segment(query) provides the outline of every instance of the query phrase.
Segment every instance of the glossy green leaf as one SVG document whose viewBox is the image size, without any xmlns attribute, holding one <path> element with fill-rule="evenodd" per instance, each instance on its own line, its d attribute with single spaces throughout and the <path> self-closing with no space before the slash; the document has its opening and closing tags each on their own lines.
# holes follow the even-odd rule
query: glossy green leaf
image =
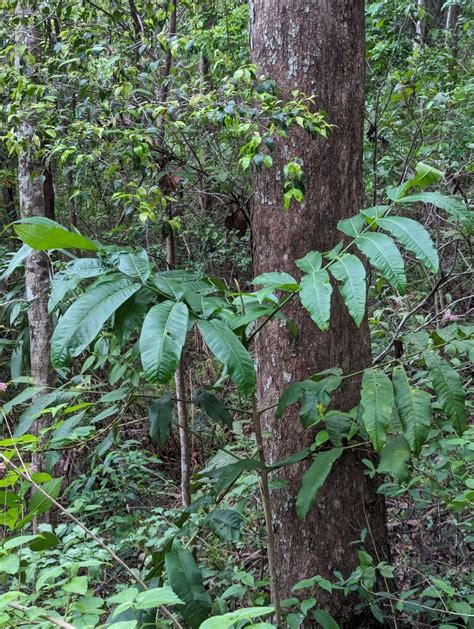
<svg viewBox="0 0 474 629">
<path fill-rule="evenodd" d="M 207 520 L 209 526 L 217 536 L 224 540 L 236 542 L 240 540 L 241 534 L 241 530 L 244 520 L 243 516 L 235 510 L 231 509 L 217 509 L 212 511 Z"/>
<path fill-rule="evenodd" d="M 407 479 L 409 474 L 407 462 L 410 458 L 410 448 L 409 444 L 403 435 L 396 435 L 398 436 L 388 438 L 382 450 L 378 470 L 379 472 L 389 474 L 395 481 L 400 483 Z"/>
<path fill-rule="evenodd" d="M 118 266 L 118 270 L 129 277 L 139 279 L 142 283 L 146 282 L 151 272 L 151 268 L 147 253 L 147 252 L 143 250 L 136 253 L 124 253 L 119 255 Z"/>
<path fill-rule="evenodd" d="M 320 270 L 303 276 L 301 280 L 300 301 L 309 313 L 312 319 L 321 330 L 325 331 L 329 328 L 330 314 L 330 307 L 332 291 L 329 275 L 326 270 Z"/>
<path fill-rule="evenodd" d="M 190 550 L 181 548 L 177 548 L 166 554 L 165 559 L 165 564 L 169 582 L 174 592 L 185 604 L 180 610 L 187 624 L 191 629 L 195 629 L 199 628 L 200 624 L 209 617 L 212 607 L 211 600 L 204 587 L 202 576 L 201 572 L 196 563 Z"/>
<path fill-rule="evenodd" d="M 380 452 L 385 442 L 391 421 L 394 398 L 392 382 L 383 372 L 372 369 L 366 369 L 363 373 L 360 407 L 360 412 L 363 423 L 371 441 L 376 451 Z"/>
<path fill-rule="evenodd" d="M 352 425 L 352 421 L 349 415 L 340 411 L 333 410 L 335 411 L 330 411 L 324 415 L 324 420 L 329 438 L 332 444 L 338 447 L 342 445 L 342 440 L 347 438 Z"/>
<path fill-rule="evenodd" d="M 383 229 L 387 231 L 408 250 L 415 254 L 415 257 L 423 263 L 426 268 L 434 273 L 438 273 L 439 265 L 438 255 L 430 236 L 426 229 L 420 223 L 409 218 L 397 216 L 390 216 L 378 220 L 378 225 Z"/>
<path fill-rule="evenodd" d="M 51 358 L 53 366 L 57 368 L 64 366 L 69 358 L 77 356 L 83 351 L 100 332 L 105 322 L 112 316 L 119 306 L 138 290 L 139 286 L 126 278 L 114 278 L 109 281 L 102 282 L 87 290 L 66 312 L 59 320 L 52 337 L 51 348 Z"/>
<path fill-rule="evenodd" d="M 204 390 L 197 390 L 192 397 L 192 402 L 214 421 L 219 422 L 230 427 L 232 426 L 232 417 L 224 402 L 216 396 Z"/>
<path fill-rule="evenodd" d="M 172 397 L 170 393 L 158 399 L 150 401 L 148 408 L 149 434 L 152 440 L 162 446 L 166 443 L 171 434 L 172 426 Z"/>
<path fill-rule="evenodd" d="M 425 351 L 423 355 L 427 368 L 440 404 L 444 412 L 452 424 L 458 434 L 462 434 L 466 428 L 466 411 L 465 394 L 460 376 L 446 361 L 433 352 L 429 351 Z"/>
<path fill-rule="evenodd" d="M 316 500 L 323 485 L 328 476 L 335 461 L 343 454 L 343 448 L 334 448 L 330 450 L 318 453 L 309 467 L 303 476 L 302 483 L 297 496 L 296 505 L 297 516 L 302 519 L 307 515 Z"/>
<path fill-rule="evenodd" d="M 339 287 L 340 292 L 352 318 L 358 327 L 364 318 L 366 305 L 366 273 L 364 265 L 357 256 L 350 254 L 346 254 L 330 265 L 330 271 L 335 278 L 342 283 Z"/>
<path fill-rule="evenodd" d="M 253 361 L 248 351 L 242 344 L 239 339 L 229 328 L 225 323 L 219 320 L 208 321 L 202 320 L 197 323 L 204 340 L 215 357 L 226 366 L 232 380 L 240 392 L 246 395 L 251 394 L 255 388 L 255 371 Z"/>
<path fill-rule="evenodd" d="M 38 250 L 65 249 L 71 248 L 76 249 L 98 251 L 97 244 L 77 233 L 70 232 L 57 223 L 49 219 L 42 217 L 29 217 L 21 220 L 14 224 L 14 229 L 17 235 L 22 241 L 33 249 Z"/>
<path fill-rule="evenodd" d="M 394 368 L 392 378 L 395 396 L 395 402 L 403 429 L 403 433 L 412 450 L 415 454 L 419 454 L 428 434 L 431 425 L 432 415 L 431 397 L 427 392 L 417 389 L 411 387 L 403 366 L 399 365 Z"/>
<path fill-rule="evenodd" d="M 406 280 L 403 259 L 393 240 L 384 234 L 377 232 L 370 232 L 362 234 L 356 238 L 355 243 L 359 249 L 368 259 L 373 266 L 378 269 L 391 285 L 403 295 L 406 288 Z"/>
<path fill-rule="evenodd" d="M 143 324 L 139 342 L 141 359 L 145 376 L 149 381 L 158 384 L 166 384 L 174 374 L 179 363 L 187 332 L 188 320 L 188 310 L 186 305 L 181 302 L 164 301 L 152 307 L 146 316 Z"/>
<path fill-rule="evenodd" d="M 4 272 L 0 276 L 0 281 L 4 281 L 9 278 L 12 274 L 26 259 L 33 249 L 26 244 L 24 244 L 11 258 L 9 263 L 7 267 Z"/>
</svg>

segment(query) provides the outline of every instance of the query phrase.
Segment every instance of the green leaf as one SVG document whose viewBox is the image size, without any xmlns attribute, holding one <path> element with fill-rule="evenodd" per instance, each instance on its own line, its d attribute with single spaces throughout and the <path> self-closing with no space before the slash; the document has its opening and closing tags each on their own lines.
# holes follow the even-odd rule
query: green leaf
<svg viewBox="0 0 474 629">
<path fill-rule="evenodd" d="M 43 493 L 36 489 L 32 494 L 29 504 L 29 508 L 30 514 L 38 515 L 47 511 L 53 504 L 52 500 L 44 495 Z M 41 487 L 51 498 L 56 499 L 59 495 L 61 489 L 63 478 L 59 476 L 59 478 L 52 479 L 42 484 Z"/>
<path fill-rule="evenodd" d="M 192 402 L 212 419 L 225 425 L 231 427 L 232 425 L 232 417 L 224 402 L 216 396 L 204 390 L 196 390 L 192 397 Z"/>
<path fill-rule="evenodd" d="M 12 274 L 25 260 L 31 252 L 33 250 L 28 245 L 24 244 L 13 256 L 4 272 L 0 276 L 0 281 L 4 281 L 9 278 Z"/>
<path fill-rule="evenodd" d="M 118 268 L 119 271 L 132 278 L 138 278 L 143 284 L 147 280 L 150 274 L 151 270 L 147 252 L 143 250 L 135 254 L 127 253 L 123 253 L 119 255 Z"/>
<path fill-rule="evenodd" d="M 50 532 L 45 531 L 35 536 L 34 535 L 35 539 L 29 544 L 29 548 L 33 551 L 38 552 L 45 550 L 48 550 L 60 544 L 60 540 L 55 534 Z"/>
<path fill-rule="evenodd" d="M 181 605 L 185 602 L 179 598 L 171 588 L 167 587 L 162 587 L 160 588 L 155 588 L 147 590 L 138 594 L 134 607 L 137 609 L 147 609 L 156 608 L 160 606 L 173 605 Z"/>
<path fill-rule="evenodd" d="M 72 578 L 69 582 L 62 586 L 62 590 L 72 593 L 82 595 L 86 594 L 88 587 L 88 580 L 87 576 L 77 576 Z"/>
<path fill-rule="evenodd" d="M 432 415 L 431 396 L 426 392 L 418 389 L 412 388 L 409 384 L 407 376 L 403 366 L 399 365 L 394 368 L 392 378 L 395 396 L 395 402 L 403 429 L 403 433 L 412 450 L 416 455 L 420 453 L 423 444 L 428 434 L 431 425 Z"/>
<path fill-rule="evenodd" d="M 171 394 L 167 394 L 159 399 L 150 401 L 148 408 L 149 433 L 152 440 L 162 446 L 165 444 L 171 434 L 172 424 L 172 398 Z"/>
<path fill-rule="evenodd" d="M 322 263 L 322 257 L 320 253 L 315 251 L 310 251 L 307 255 L 300 259 L 296 260 L 296 264 L 300 269 L 306 273 L 310 274 L 319 270 L 320 270 Z"/>
<path fill-rule="evenodd" d="M 270 272 L 260 275 L 253 280 L 251 284 L 260 285 L 276 290 L 280 290 L 290 292 L 294 292 L 298 290 L 299 286 L 295 279 L 290 274 L 282 272 Z"/>
<path fill-rule="evenodd" d="M 319 624 L 325 629 L 339 629 L 339 625 L 334 619 L 327 611 L 321 609 L 317 609 L 314 613 L 315 618 Z"/>
<path fill-rule="evenodd" d="M 338 287 L 340 292 L 348 309 L 350 314 L 357 326 L 360 325 L 365 315 L 366 297 L 366 273 L 364 265 L 357 256 L 350 254 L 346 254 L 330 265 L 330 271 L 335 278 L 343 284 Z"/>
<path fill-rule="evenodd" d="M 357 237 L 366 226 L 363 216 L 360 214 L 355 215 L 355 216 L 345 219 L 340 220 L 337 225 L 338 230 L 342 232 L 348 236 L 353 238 Z"/>
<path fill-rule="evenodd" d="M 330 411 L 324 415 L 324 419 L 327 432 L 332 444 L 339 447 L 342 443 L 343 438 L 347 439 L 352 425 L 351 417 L 346 413 L 339 411 Z"/>
<path fill-rule="evenodd" d="M 396 482 L 400 483 L 407 479 L 409 473 L 407 463 L 410 457 L 410 448 L 409 444 L 403 435 L 396 435 L 398 436 L 388 438 L 383 448 L 382 448 L 378 471 L 382 473 L 387 473 L 391 475 Z"/>
<path fill-rule="evenodd" d="M 322 487 L 331 470 L 333 464 L 343 453 L 343 448 L 334 448 L 330 450 L 318 453 L 313 462 L 304 474 L 301 486 L 297 496 L 296 505 L 297 516 L 301 519 L 305 518 L 317 498 Z"/>
<path fill-rule="evenodd" d="M 394 399 L 392 382 L 383 372 L 372 369 L 366 369 L 363 374 L 360 407 L 361 417 L 367 432 L 376 451 L 380 452 L 385 442 L 387 434 L 391 421 Z"/>
<path fill-rule="evenodd" d="M 362 253 L 366 256 L 372 265 L 380 271 L 390 284 L 402 294 L 404 294 L 406 287 L 406 280 L 403 259 L 393 240 L 384 234 L 377 232 L 371 232 L 359 235 L 354 242 Z"/>
<path fill-rule="evenodd" d="M 255 371 L 253 361 L 249 353 L 237 337 L 224 322 L 217 320 L 208 321 L 200 320 L 198 326 L 204 340 L 216 358 L 226 366 L 232 380 L 240 392 L 245 395 L 251 394 L 255 389 Z"/>
<path fill-rule="evenodd" d="M 119 306 L 138 290 L 139 286 L 126 278 L 114 279 L 99 283 L 88 290 L 75 302 L 59 320 L 52 337 L 51 348 L 51 358 L 53 367 L 58 368 L 64 366 L 69 358 L 78 356 L 91 342 L 99 333 L 107 319 L 112 316 Z"/>
<path fill-rule="evenodd" d="M 466 207 L 464 203 L 455 197 L 443 195 L 437 192 L 426 192 L 418 194 L 410 195 L 398 200 L 397 203 L 413 203 L 420 202 L 433 205 L 448 212 L 454 221 L 458 222 L 471 233 L 474 229 L 474 214 Z"/>
<path fill-rule="evenodd" d="M 407 249 L 416 255 L 414 256 L 423 263 L 428 270 L 437 273 L 439 269 L 439 262 L 438 255 L 430 236 L 426 229 L 420 223 L 409 218 L 396 216 L 378 219 L 378 225 L 383 229 L 387 231 Z"/>
<path fill-rule="evenodd" d="M 10 554 L 0 557 L 0 574 L 5 573 L 10 575 L 14 575 L 18 572 L 20 564 L 20 560 L 18 555 Z"/>
<path fill-rule="evenodd" d="M 164 301 L 151 308 L 144 320 L 139 342 L 141 359 L 145 376 L 149 381 L 158 384 L 166 384 L 174 374 L 179 363 L 187 332 L 188 320 L 188 310 L 186 305 L 181 302 Z"/>
<path fill-rule="evenodd" d="M 425 351 L 423 355 L 427 368 L 440 404 L 447 417 L 450 421 L 458 434 L 462 434 L 466 428 L 466 412 L 465 395 L 460 375 L 443 359 L 431 351 Z"/>
<path fill-rule="evenodd" d="M 207 477 L 218 479 L 214 488 L 216 493 L 219 494 L 230 487 L 239 477 L 244 471 L 255 471 L 263 468 L 262 464 L 256 459 L 240 459 L 234 463 L 210 470 L 203 471 L 202 474 Z"/>
<path fill-rule="evenodd" d="M 71 232 L 67 230 L 54 221 L 41 217 L 30 217 L 19 220 L 13 227 L 18 237 L 25 243 L 33 249 L 38 250 L 65 249 L 72 248 L 77 249 L 97 251 L 98 247 L 95 243 L 79 234 Z"/>
<path fill-rule="evenodd" d="M 319 270 L 308 275 L 304 275 L 301 280 L 300 301 L 309 313 L 312 319 L 321 330 L 325 331 L 329 328 L 330 314 L 330 307 L 332 288 L 327 270 Z"/>
<path fill-rule="evenodd" d="M 185 603 L 185 607 L 180 610 L 187 624 L 193 629 L 197 629 L 203 621 L 207 619 L 211 613 L 212 607 L 211 600 L 203 585 L 202 574 L 195 562 L 192 553 L 186 549 L 178 548 L 166 554 L 165 559 L 166 570 L 171 587 L 177 596 Z"/>
<path fill-rule="evenodd" d="M 242 621 L 271 614 L 275 611 L 273 607 L 267 606 L 269 607 L 255 607 L 238 609 L 238 610 L 210 618 L 205 621 L 201 624 L 199 629 L 228 629 L 234 626 L 241 621 Z"/>
<path fill-rule="evenodd" d="M 241 534 L 241 529 L 244 519 L 240 513 L 231 509 L 217 509 L 210 514 L 207 520 L 209 526 L 217 536 L 224 540 L 236 542 L 240 540 Z"/>
</svg>

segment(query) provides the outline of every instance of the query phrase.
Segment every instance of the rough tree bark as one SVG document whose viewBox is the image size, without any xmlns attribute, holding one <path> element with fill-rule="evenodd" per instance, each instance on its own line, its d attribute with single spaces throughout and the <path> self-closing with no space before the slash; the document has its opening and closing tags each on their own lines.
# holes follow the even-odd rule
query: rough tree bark
<svg viewBox="0 0 474 629">
<path fill-rule="evenodd" d="M 34 251 L 26 258 L 25 271 L 26 297 L 29 302 L 28 317 L 30 340 L 30 352 L 31 374 L 35 384 L 45 387 L 54 387 L 54 373 L 50 364 L 50 342 L 52 331 L 52 321 L 48 311 L 48 303 L 50 283 L 48 255 L 44 252 Z M 22 146 L 18 159 L 18 184 L 20 211 L 21 217 L 46 216 L 43 167 L 41 160 L 37 154 L 37 150 L 32 141 L 35 131 L 35 117 L 26 105 L 18 131 L 18 139 Z M 22 60 L 18 54 L 16 60 L 17 68 L 27 75 L 30 80 L 34 80 L 35 65 L 32 59 L 38 59 L 40 38 L 35 22 L 35 12 L 29 3 L 20 3 L 16 12 L 22 23 L 17 28 L 16 42 L 18 46 L 25 46 L 30 58 L 27 66 L 22 66 Z M 50 197 L 48 201 L 51 210 L 53 197 L 49 189 Z"/>
<path fill-rule="evenodd" d="M 273 154 L 274 168 L 257 174 L 254 184 L 253 232 L 254 274 L 279 270 L 300 276 L 294 261 L 312 250 L 329 250 L 341 239 L 336 227 L 337 221 L 356 212 L 363 204 L 362 159 L 364 106 L 364 0 L 330 0 L 291 2 L 287 0 L 252 0 L 251 5 L 251 40 L 253 60 L 265 75 L 273 77 L 287 98 L 295 88 L 316 96 L 317 108 L 327 110 L 330 123 L 337 125 L 328 139 L 313 140 L 300 131 L 293 133 L 287 141 L 278 141 Z M 364 475 L 361 459 L 368 454 L 347 450 L 334 468 L 317 503 L 304 521 L 298 520 L 295 510 L 295 499 L 306 464 L 284 468 L 282 475 L 288 480 L 288 488 L 272 492 L 279 586 L 283 598 L 291 595 L 292 585 L 298 580 L 318 574 L 331 577 L 336 569 L 347 576 L 357 564 L 356 546 L 350 544 L 363 528 L 368 528 L 368 549 L 379 559 L 388 559 L 384 501 L 376 492 L 376 486 Z M 342 302 L 334 290 L 330 331 L 322 334 L 296 300 L 285 311 L 299 326 L 299 335 L 295 340 L 280 321 L 275 320 L 263 328 L 256 341 L 259 406 L 264 409 L 276 401 L 288 384 L 330 367 L 341 367 L 347 375 L 371 364 L 370 338 L 367 320 L 357 329 Z M 296 410 L 277 421 L 271 411 L 264 414 L 265 427 L 272 435 L 266 440 L 266 457 L 273 463 L 312 443 L 314 435 L 303 429 Z M 289 212 L 284 213 L 282 188 L 278 173 L 292 156 L 301 156 L 306 177 L 305 203 L 292 206 Z M 352 601 L 317 589 L 318 606 L 323 606 L 345 627 L 370 626 L 371 620 L 358 618 Z M 360 380 L 352 378 L 335 399 L 335 408 L 348 410 L 358 403 Z"/>
</svg>

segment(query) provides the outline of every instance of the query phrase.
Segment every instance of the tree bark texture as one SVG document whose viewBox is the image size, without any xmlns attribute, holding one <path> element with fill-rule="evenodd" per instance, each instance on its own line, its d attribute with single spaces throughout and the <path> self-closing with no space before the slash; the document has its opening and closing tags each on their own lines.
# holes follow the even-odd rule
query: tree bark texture
<svg viewBox="0 0 474 629">
<path fill-rule="evenodd" d="M 26 259 L 25 272 L 26 297 L 29 302 L 28 317 L 30 340 L 30 352 L 31 374 L 35 384 L 46 387 L 54 387 L 54 373 L 50 364 L 50 343 L 52 331 L 52 321 L 48 311 L 49 290 L 50 286 L 49 259 L 46 253 L 41 251 L 33 251 Z M 37 149 L 33 143 L 35 124 L 35 117 L 26 108 L 18 129 L 18 137 L 22 146 L 18 160 L 18 182 L 20 213 L 22 218 L 34 216 L 46 217 L 44 183 L 48 192 L 48 205 L 53 208 L 54 198 L 51 178 L 44 178 L 42 161 L 37 155 Z M 19 4 L 17 11 L 23 22 L 18 28 L 16 41 L 18 45 L 26 46 L 28 52 L 34 59 L 39 57 L 39 32 L 34 23 L 34 14 L 27 4 Z M 21 60 L 18 56 L 15 63 L 30 79 L 34 81 L 34 64 L 23 68 Z"/>
<path fill-rule="evenodd" d="M 300 276 L 294 261 L 312 250 L 324 251 L 333 247 L 343 236 L 336 228 L 338 220 L 355 214 L 363 203 L 362 155 L 364 108 L 364 0 L 300 0 L 252 0 L 251 5 L 251 40 L 253 60 L 265 75 L 274 78 L 287 99 L 295 88 L 316 96 L 316 108 L 327 110 L 329 122 L 336 125 L 328 139 L 312 139 L 301 131 L 292 132 L 288 140 L 278 140 L 273 153 L 274 168 L 257 173 L 254 184 L 253 233 L 254 275 L 272 271 L 285 271 Z M 289 597 L 295 581 L 318 574 L 329 577 L 337 570 L 347 577 L 357 564 L 356 545 L 351 545 L 363 528 L 369 529 L 367 549 L 379 560 L 388 558 L 384 500 L 376 494 L 376 486 L 364 474 L 361 458 L 369 455 L 349 448 L 335 465 L 316 504 L 303 522 L 298 519 L 295 510 L 295 499 L 306 464 L 286 467 L 280 474 L 288 481 L 288 487 L 272 492 L 279 584 L 282 597 Z M 281 320 L 272 320 L 256 337 L 256 349 L 259 404 L 262 409 L 274 404 L 290 382 L 301 380 L 326 368 L 339 367 L 347 374 L 363 369 L 371 364 L 370 338 L 367 320 L 357 329 L 338 294 L 334 289 L 330 331 L 321 333 L 295 299 L 283 311 L 299 325 L 299 335 L 294 339 Z M 271 436 L 266 439 L 266 456 L 271 464 L 311 444 L 315 434 L 302 428 L 297 409 L 292 409 L 279 421 L 271 411 L 264 414 L 264 423 Z M 304 202 L 285 212 L 280 177 L 284 164 L 295 156 L 302 158 L 306 189 Z M 343 600 L 318 588 L 315 594 L 319 607 L 323 606 L 345 627 L 358 627 L 353 601 Z M 359 402 L 360 378 L 349 379 L 334 401 L 334 408 L 349 410 Z"/>
</svg>

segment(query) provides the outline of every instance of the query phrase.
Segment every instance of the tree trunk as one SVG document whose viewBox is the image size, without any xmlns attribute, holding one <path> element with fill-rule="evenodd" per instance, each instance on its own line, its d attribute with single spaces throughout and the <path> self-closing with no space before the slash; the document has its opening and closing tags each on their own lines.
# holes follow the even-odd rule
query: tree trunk
<svg viewBox="0 0 474 629">
<path fill-rule="evenodd" d="M 364 0 L 321 0 L 317 3 L 289 3 L 285 0 L 252 0 L 251 5 L 251 36 L 253 61 L 259 65 L 263 73 L 276 79 L 285 99 L 291 96 L 291 90 L 297 88 L 309 94 L 316 94 L 316 107 L 328 111 L 328 121 L 336 125 L 328 140 L 314 140 L 300 131 L 293 132 L 287 141 L 277 140 L 274 152 L 274 168 L 257 174 L 254 187 L 253 232 L 254 275 L 272 271 L 286 271 L 299 276 L 294 261 L 312 250 L 329 250 L 342 238 L 336 227 L 337 221 L 355 213 L 363 204 L 362 154 L 364 107 Z M 289 597 L 295 581 L 318 574 L 329 577 L 337 570 L 347 577 L 357 564 L 357 546 L 349 544 L 358 538 L 362 528 L 368 529 L 368 549 L 377 561 L 388 558 L 384 500 L 376 494 L 376 487 L 364 474 L 361 458 L 369 455 L 349 448 L 333 468 L 317 503 L 304 521 L 298 520 L 295 510 L 295 499 L 306 464 L 286 467 L 281 474 L 288 480 L 288 487 L 272 492 L 279 586 L 282 597 Z M 256 339 L 258 394 L 261 409 L 274 404 L 290 381 L 298 381 L 326 368 L 341 367 L 345 374 L 361 370 L 371 364 L 370 338 L 367 320 L 357 329 L 338 295 L 334 290 L 330 331 L 321 333 L 301 306 L 295 302 L 286 308 L 286 314 L 298 324 L 299 334 L 295 340 L 280 320 L 275 320 L 265 326 Z M 264 423 L 271 436 L 266 442 L 266 457 L 273 463 L 311 444 L 315 436 L 302 427 L 297 411 L 291 410 L 279 421 L 270 411 L 263 415 Z M 306 177 L 305 201 L 284 212 L 282 187 L 278 175 L 287 161 L 295 155 L 301 157 Z M 319 607 L 324 606 L 344 627 L 370 626 L 370 617 L 361 625 L 354 608 L 354 600 L 344 599 L 320 589 L 315 593 Z M 360 380 L 352 378 L 335 398 L 335 408 L 349 410 L 358 403 Z"/>
<path fill-rule="evenodd" d="M 54 373 L 50 365 L 50 343 L 52 331 L 52 321 L 48 311 L 48 303 L 50 283 L 49 270 L 49 259 L 46 253 L 41 251 L 34 251 L 26 258 L 25 273 L 26 297 L 29 302 L 28 317 L 30 340 L 30 352 L 31 374 L 35 384 L 46 387 L 54 387 Z M 22 218 L 34 216 L 46 217 L 45 197 L 43 185 L 48 179 L 44 179 L 42 163 L 32 142 L 36 123 L 34 114 L 26 106 L 17 133 L 22 146 L 18 161 L 18 182 L 20 213 Z M 24 21 L 19 28 L 16 39 L 17 45 L 24 46 L 33 59 L 37 59 L 39 55 L 39 33 L 34 23 L 35 16 L 29 6 L 18 4 L 17 13 Z M 29 60 L 30 66 L 22 68 L 22 61 L 18 55 L 16 59 L 17 68 L 30 77 L 34 77 L 34 62 Z M 54 195 L 47 202 L 53 204 Z M 51 194 L 52 188 L 52 181 L 50 187 L 46 186 Z"/>
</svg>

